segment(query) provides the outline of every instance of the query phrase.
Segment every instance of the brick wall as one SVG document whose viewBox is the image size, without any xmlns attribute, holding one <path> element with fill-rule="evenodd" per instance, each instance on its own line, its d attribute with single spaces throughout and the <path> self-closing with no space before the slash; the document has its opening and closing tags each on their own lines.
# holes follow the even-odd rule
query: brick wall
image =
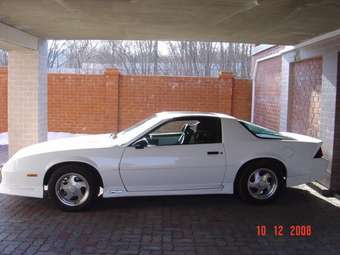
<svg viewBox="0 0 340 255">
<path fill-rule="evenodd" d="M 7 124 L 8 126 L 7 115 L 7 74 L 7 70 L 5 69 L 0 69 L 0 132 L 3 132 L 7 130 L 8 129 Z"/>
<path fill-rule="evenodd" d="M 280 103 L 281 81 L 281 56 L 265 60 L 258 63 L 256 72 L 255 77 L 255 83 L 254 122 L 258 124 L 272 129 L 279 130 L 280 124 Z"/>
<path fill-rule="evenodd" d="M 252 54 L 251 63 L 251 76 L 254 77 L 255 65 L 256 61 L 262 58 L 264 58 L 278 53 L 282 50 L 283 50 L 285 46 L 280 45 L 276 45 L 276 46 L 269 48 L 265 50 L 259 52 L 253 55 Z"/>
<path fill-rule="evenodd" d="M 292 63 L 292 73 L 289 112 L 288 130 L 294 132 L 312 136 L 315 137 L 320 137 L 320 102 L 322 78 L 322 58 L 314 58 Z"/>
<path fill-rule="evenodd" d="M 251 118 L 252 95 L 252 91 L 250 81 L 245 79 L 236 79 L 234 83 L 233 92 L 232 108 L 232 112 L 234 116 L 236 116 L 241 119 L 248 120 L 252 119 Z"/>
<path fill-rule="evenodd" d="M 107 94 L 105 80 L 103 75 L 52 74 L 48 74 L 48 123 L 50 131 L 87 132 L 98 132 L 108 129 L 108 124 L 112 122 L 112 115 L 106 116 L 104 113 L 106 109 L 106 100 Z"/>
<path fill-rule="evenodd" d="M 142 119 L 153 113 L 161 111 L 181 110 L 198 111 L 211 111 L 227 113 L 231 113 L 232 81 L 231 77 L 210 78 L 186 77 L 150 76 L 133 76 L 128 75 L 121 76 L 119 86 L 119 129 L 123 129 L 129 126 L 138 120 Z"/>
<path fill-rule="evenodd" d="M 123 129 L 155 112 L 173 110 L 209 111 L 227 113 L 248 120 L 250 119 L 251 105 L 251 81 L 234 79 L 233 75 L 229 73 L 222 73 L 219 78 L 207 77 L 184 77 L 162 76 L 147 76 L 121 75 L 118 70 L 110 69 L 102 75 L 57 74 L 53 73 L 48 75 L 48 117 L 49 131 L 57 131 L 83 133 L 97 133 L 114 131 Z M 6 93 L 6 72 L 2 77 L 0 71 L 0 88 L 2 92 L 0 99 L 1 113 L 0 117 L 1 123 L 7 123 L 7 119 L 5 107 L 7 103 L 3 98 L 7 98 Z M 8 129 L 4 124 L 0 132 Z"/>
</svg>

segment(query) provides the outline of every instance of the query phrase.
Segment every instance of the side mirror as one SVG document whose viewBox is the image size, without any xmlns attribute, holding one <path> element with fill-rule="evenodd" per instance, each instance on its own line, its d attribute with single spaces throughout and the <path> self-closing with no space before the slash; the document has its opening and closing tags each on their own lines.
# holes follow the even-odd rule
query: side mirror
<svg viewBox="0 0 340 255">
<path fill-rule="evenodd" d="M 144 138 L 142 139 L 141 139 L 134 143 L 133 145 L 135 148 L 136 149 L 142 149 L 148 146 L 148 143 L 146 139 Z"/>
</svg>

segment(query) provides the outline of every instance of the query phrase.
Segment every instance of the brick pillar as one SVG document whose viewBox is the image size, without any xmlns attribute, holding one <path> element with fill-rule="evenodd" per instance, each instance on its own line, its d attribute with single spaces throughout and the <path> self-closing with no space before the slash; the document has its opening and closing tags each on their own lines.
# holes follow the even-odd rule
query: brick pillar
<svg viewBox="0 0 340 255">
<path fill-rule="evenodd" d="M 8 68 L 8 121 L 9 143 L 9 156 L 13 155 L 16 151 L 25 146 L 44 141 L 47 139 L 47 40 L 39 40 L 38 45 L 38 50 L 30 50 L 22 48 L 9 51 Z"/>
<path fill-rule="evenodd" d="M 7 123 L 8 125 L 7 114 L 7 101 L 8 95 L 7 97 L 8 84 L 8 80 L 7 82 L 8 77 L 7 68 L 0 68 L 0 133 L 3 132 L 7 132 L 8 128 Z"/>
<path fill-rule="evenodd" d="M 106 129 L 109 131 L 118 132 L 119 130 L 119 82 L 120 74 L 118 69 L 107 69 L 104 75 L 105 75 L 106 98 L 106 102 L 105 115 L 107 120 Z"/>
<path fill-rule="evenodd" d="M 219 106 L 220 112 L 226 113 L 232 115 L 232 106 L 233 94 L 234 78 L 234 74 L 231 72 L 221 72 L 219 76 L 219 80 L 222 82 L 223 86 L 220 86 L 220 90 L 223 89 L 223 91 L 220 91 L 219 96 Z"/>
</svg>

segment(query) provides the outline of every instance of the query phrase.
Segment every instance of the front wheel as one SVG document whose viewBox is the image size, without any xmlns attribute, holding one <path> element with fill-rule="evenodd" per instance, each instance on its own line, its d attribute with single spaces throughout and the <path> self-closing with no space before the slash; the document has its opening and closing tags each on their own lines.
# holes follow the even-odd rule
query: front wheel
<svg viewBox="0 0 340 255">
<path fill-rule="evenodd" d="M 264 162 L 259 162 L 251 165 L 242 170 L 239 180 L 238 185 L 238 193 L 242 199 L 253 203 L 260 204 L 264 204 L 269 202 L 277 198 L 281 192 L 284 187 L 284 181 L 280 167 L 275 165 Z"/>
<path fill-rule="evenodd" d="M 48 189 L 49 197 L 52 198 L 61 209 L 67 211 L 76 211 L 89 208 L 93 203 L 96 199 L 98 193 L 99 187 L 96 180 L 95 176 L 91 172 L 76 165 L 69 165 L 58 168 L 52 175 L 48 184 Z"/>
</svg>

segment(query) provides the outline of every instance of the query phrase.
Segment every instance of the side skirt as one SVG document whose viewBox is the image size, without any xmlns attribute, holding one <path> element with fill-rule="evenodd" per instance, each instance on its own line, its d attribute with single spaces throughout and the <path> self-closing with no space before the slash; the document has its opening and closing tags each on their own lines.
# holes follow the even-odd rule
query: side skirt
<svg viewBox="0 0 340 255">
<path fill-rule="evenodd" d="M 187 190 L 165 191 L 152 191 L 130 192 L 123 190 L 114 189 L 110 191 L 106 191 L 103 195 L 104 198 L 121 197 L 128 197 L 149 196 L 167 196 L 188 195 L 195 195 L 216 194 L 233 194 L 233 184 L 225 184 L 222 189 L 209 189 L 191 190 Z"/>
</svg>

